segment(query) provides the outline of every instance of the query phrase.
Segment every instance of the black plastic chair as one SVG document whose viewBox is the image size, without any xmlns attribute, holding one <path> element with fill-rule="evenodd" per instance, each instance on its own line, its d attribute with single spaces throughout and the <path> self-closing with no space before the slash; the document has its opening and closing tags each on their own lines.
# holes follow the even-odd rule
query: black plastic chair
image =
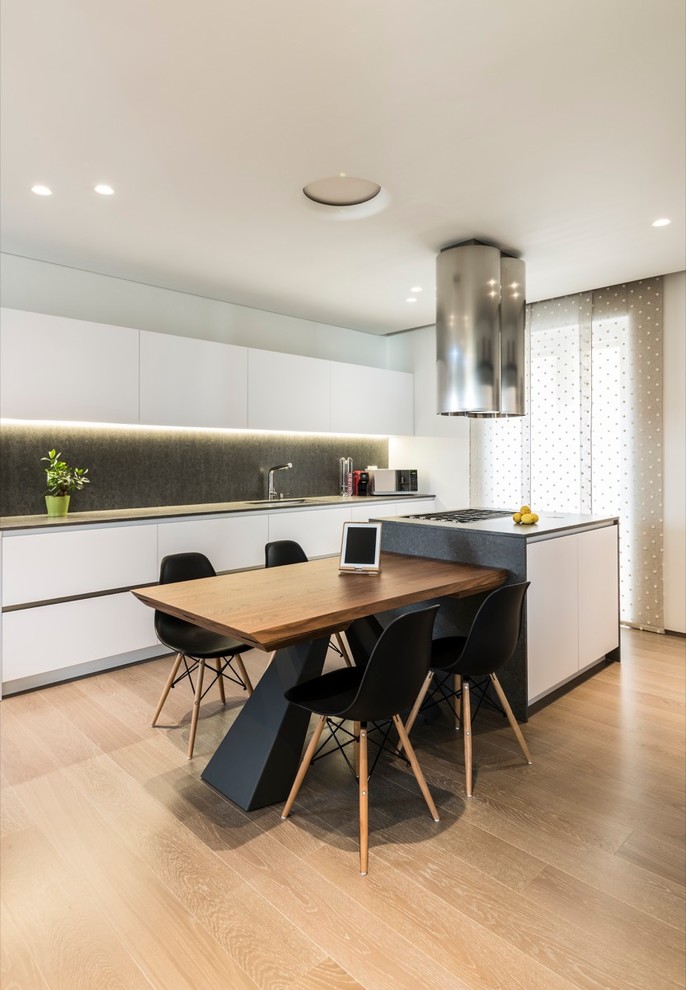
<svg viewBox="0 0 686 990">
<path fill-rule="evenodd" d="M 316 754 L 323 728 L 327 723 L 334 736 L 345 719 L 359 724 L 359 734 L 355 733 L 355 742 L 359 749 L 359 757 L 356 761 L 359 790 L 360 873 L 366 876 L 368 868 L 368 784 L 370 773 L 368 759 L 368 723 L 391 722 L 396 728 L 407 757 L 434 821 L 439 821 L 438 813 L 399 714 L 410 706 L 426 676 L 431 654 L 431 636 L 438 605 L 404 614 L 394 620 L 382 633 L 365 667 L 340 668 L 285 691 L 287 700 L 320 716 L 282 813 L 283 820 L 288 817 L 310 764 Z"/>
<path fill-rule="evenodd" d="M 308 558 L 300 544 L 292 540 L 280 540 L 270 542 L 265 545 L 265 567 L 275 567 L 308 562 Z M 339 632 L 333 634 L 337 644 L 331 644 L 333 649 L 342 657 L 348 666 L 352 666 L 350 654 Z M 275 655 L 276 650 L 270 654 L 268 664 L 272 661 Z"/>
<path fill-rule="evenodd" d="M 194 699 L 188 748 L 188 758 L 192 758 L 201 701 L 216 681 L 219 685 L 221 701 L 225 704 L 224 678 L 231 680 L 252 694 L 252 684 L 239 654 L 249 650 L 249 646 L 232 637 L 219 634 L 156 610 L 154 614 L 155 631 L 160 642 L 177 654 L 152 720 L 155 727 L 170 690 L 187 677 L 194 692 Z M 217 576 L 213 566 L 203 553 L 186 552 L 165 556 L 161 563 L 159 584 L 165 584 Z M 213 661 L 213 678 L 203 692 L 206 661 Z M 182 663 L 185 669 L 178 673 Z"/>
<path fill-rule="evenodd" d="M 432 685 L 438 696 L 425 707 L 445 701 L 453 704 L 456 728 L 462 723 L 464 730 L 464 748 L 467 797 L 472 797 L 472 748 L 470 682 L 479 686 L 490 681 L 528 764 L 532 763 L 531 755 L 496 674 L 512 657 L 519 637 L 525 596 L 530 582 L 504 586 L 490 593 L 478 610 L 467 637 L 454 636 L 436 639 L 432 644 L 431 667 L 405 725 L 405 730 L 409 733 Z M 451 674 L 454 678 L 452 690 L 448 686 Z M 433 679 L 442 674 L 441 681 L 436 685 Z"/>
</svg>

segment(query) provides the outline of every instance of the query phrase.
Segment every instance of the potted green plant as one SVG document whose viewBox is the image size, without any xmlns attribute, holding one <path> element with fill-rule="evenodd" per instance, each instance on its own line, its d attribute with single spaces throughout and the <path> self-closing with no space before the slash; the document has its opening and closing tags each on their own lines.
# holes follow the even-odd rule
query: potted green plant
<svg viewBox="0 0 686 990">
<path fill-rule="evenodd" d="M 62 516 L 67 514 L 69 508 L 70 496 L 73 492 L 81 490 L 90 481 L 86 476 L 89 468 L 72 468 L 64 461 L 60 459 L 62 455 L 53 449 L 48 452 L 48 456 L 40 458 L 49 465 L 45 468 L 47 489 L 45 493 L 46 508 L 48 516 Z"/>
</svg>

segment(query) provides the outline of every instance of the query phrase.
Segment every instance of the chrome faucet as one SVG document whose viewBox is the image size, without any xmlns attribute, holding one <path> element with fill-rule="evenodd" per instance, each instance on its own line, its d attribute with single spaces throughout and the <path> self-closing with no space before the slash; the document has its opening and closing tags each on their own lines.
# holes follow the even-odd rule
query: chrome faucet
<svg viewBox="0 0 686 990">
<path fill-rule="evenodd" d="M 291 462 L 273 467 L 268 470 L 268 500 L 277 500 L 283 497 L 276 491 L 274 483 L 274 472 L 286 470 L 293 468 Z"/>
</svg>

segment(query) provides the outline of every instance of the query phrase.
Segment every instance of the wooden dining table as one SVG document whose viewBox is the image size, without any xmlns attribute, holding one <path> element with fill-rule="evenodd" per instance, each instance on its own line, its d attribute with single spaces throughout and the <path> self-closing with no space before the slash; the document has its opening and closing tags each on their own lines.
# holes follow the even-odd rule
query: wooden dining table
<svg viewBox="0 0 686 990">
<path fill-rule="evenodd" d="M 278 651 L 202 773 L 202 779 L 247 811 L 285 800 L 296 774 L 310 718 L 309 713 L 285 701 L 284 692 L 294 685 L 321 674 L 331 634 L 363 621 L 369 616 L 445 597 L 460 598 L 490 591 L 506 582 L 507 570 L 402 554 L 383 552 L 379 574 L 339 573 L 337 556 L 281 567 L 249 570 L 171 584 L 134 589 L 133 594 L 146 605 L 218 633 L 227 634 L 263 651 Z"/>
</svg>

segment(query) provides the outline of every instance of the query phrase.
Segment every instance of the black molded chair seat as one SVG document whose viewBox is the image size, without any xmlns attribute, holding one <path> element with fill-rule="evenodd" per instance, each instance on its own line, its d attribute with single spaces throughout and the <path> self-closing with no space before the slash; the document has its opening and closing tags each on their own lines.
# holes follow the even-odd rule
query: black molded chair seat
<svg viewBox="0 0 686 990">
<path fill-rule="evenodd" d="M 399 714 L 411 704 L 425 678 L 429 666 L 432 629 L 439 606 L 435 605 L 397 617 L 382 633 L 365 667 L 341 668 L 291 688 L 285 694 L 286 699 L 320 716 L 304 756 L 282 814 L 282 819 L 288 817 L 308 768 L 316 753 L 324 726 L 328 725 L 333 735 L 340 730 L 343 721 L 350 720 L 360 725 L 355 737 L 359 752 L 357 763 L 358 769 L 360 817 L 360 872 L 366 876 L 368 865 L 368 787 L 369 775 L 367 743 L 368 724 L 391 720 L 399 734 L 402 746 L 433 818 L 438 822 L 439 816 Z"/>
<path fill-rule="evenodd" d="M 438 638 L 432 642 L 431 667 L 404 728 L 409 733 L 432 685 L 436 696 L 429 704 L 445 701 L 453 704 L 456 728 L 464 727 L 464 738 L 466 787 L 467 796 L 472 797 L 472 747 L 470 686 L 475 683 L 485 695 L 485 685 L 491 684 L 528 763 L 532 762 L 531 755 L 496 674 L 513 656 L 519 636 L 524 602 L 529 582 L 502 586 L 489 594 L 480 607 L 474 619 L 468 635 Z M 451 674 L 454 678 L 453 685 L 448 687 Z"/>
<path fill-rule="evenodd" d="M 176 654 L 173 665 L 153 716 L 151 725 L 155 726 L 170 691 L 182 680 L 187 678 L 194 692 L 194 699 L 187 757 L 192 758 L 201 701 L 214 683 L 218 682 L 222 704 L 226 702 L 224 679 L 229 679 L 252 694 L 252 685 L 240 655 L 251 647 L 232 637 L 221 635 L 160 611 L 156 610 L 154 616 L 155 631 L 160 642 Z M 172 554 L 163 558 L 160 569 L 160 584 L 165 584 L 216 576 L 213 566 L 205 555 L 197 552 Z M 213 678 L 203 692 L 206 661 L 213 661 Z M 179 673 L 182 663 L 184 669 Z"/>
</svg>

